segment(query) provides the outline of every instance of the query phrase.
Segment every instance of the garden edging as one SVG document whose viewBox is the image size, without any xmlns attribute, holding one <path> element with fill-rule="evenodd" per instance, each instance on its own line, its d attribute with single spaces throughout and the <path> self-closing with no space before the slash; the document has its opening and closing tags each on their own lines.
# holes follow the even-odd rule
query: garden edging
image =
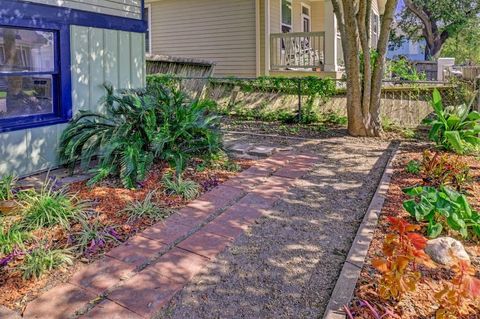
<svg viewBox="0 0 480 319">
<path fill-rule="evenodd" d="M 393 172 L 393 164 L 399 153 L 400 145 L 398 143 L 394 148 L 378 186 L 360 226 L 358 230 L 338 279 L 335 286 L 324 314 L 323 319 L 345 319 L 346 317 L 343 307 L 348 304 L 352 299 L 357 282 L 364 264 L 368 251 L 371 242 L 386 198 Z"/>
</svg>

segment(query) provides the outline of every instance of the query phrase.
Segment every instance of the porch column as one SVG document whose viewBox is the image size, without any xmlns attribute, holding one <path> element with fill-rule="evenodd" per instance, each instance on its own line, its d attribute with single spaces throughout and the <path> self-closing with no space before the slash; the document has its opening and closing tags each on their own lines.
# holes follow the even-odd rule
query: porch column
<svg viewBox="0 0 480 319">
<path fill-rule="evenodd" d="M 337 63 L 338 45 L 337 36 L 338 28 L 336 16 L 335 16 L 331 0 L 325 0 L 324 17 L 325 43 L 324 53 L 325 52 L 324 62 L 325 60 L 324 71 L 329 72 L 336 72 L 338 69 Z"/>
</svg>

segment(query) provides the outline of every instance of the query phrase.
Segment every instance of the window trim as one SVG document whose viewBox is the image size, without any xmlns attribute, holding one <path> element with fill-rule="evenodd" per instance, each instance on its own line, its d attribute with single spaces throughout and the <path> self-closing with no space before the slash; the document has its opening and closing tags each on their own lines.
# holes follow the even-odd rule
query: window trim
<svg viewBox="0 0 480 319">
<path fill-rule="evenodd" d="M 146 9 L 148 10 L 148 14 L 146 18 L 144 15 L 143 19 L 147 18 L 147 28 L 145 32 L 145 35 L 148 31 L 149 36 L 148 40 L 148 45 L 149 51 L 146 51 L 146 54 L 151 54 L 152 52 L 152 30 L 151 26 L 152 18 L 152 7 L 150 3 L 144 5 L 144 9 Z"/>
<path fill-rule="evenodd" d="M 54 33 L 54 72 L 23 72 L 9 73 L 9 76 L 22 75 L 22 76 L 46 74 L 52 75 L 52 96 L 53 112 L 46 114 L 40 114 L 0 119 L 0 132 L 7 132 L 63 123 L 68 122 L 72 117 L 72 89 L 70 71 L 70 35 L 69 26 L 51 24 L 47 26 L 32 27 L 25 21 L 17 21 L 14 23 L 4 23 L 4 21 L 0 21 L 0 27 L 19 28 L 27 30 L 39 30 Z"/>
<path fill-rule="evenodd" d="M 283 34 L 283 27 L 287 27 L 290 28 L 290 32 L 293 32 L 294 19 L 293 10 L 293 0 L 285 0 L 291 3 L 291 23 L 290 25 L 283 23 L 283 0 L 279 0 L 280 2 L 280 29 Z"/>
</svg>

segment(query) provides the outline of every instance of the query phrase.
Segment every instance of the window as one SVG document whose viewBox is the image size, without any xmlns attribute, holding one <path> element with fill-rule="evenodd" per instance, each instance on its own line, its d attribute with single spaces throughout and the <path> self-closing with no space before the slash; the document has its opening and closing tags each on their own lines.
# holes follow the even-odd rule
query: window
<svg viewBox="0 0 480 319">
<path fill-rule="evenodd" d="M 20 118 L 27 118 L 42 115 L 55 115 L 58 104 L 58 92 L 56 93 L 59 82 L 59 71 L 55 64 L 57 35 L 54 31 L 44 31 L 0 26 L 0 129 L 5 121 Z"/>
<path fill-rule="evenodd" d="M 302 4 L 302 31 L 305 32 L 311 32 L 311 22 L 310 7 L 304 4 Z"/>
<path fill-rule="evenodd" d="M 282 23 L 281 27 L 283 33 L 287 33 L 292 31 L 292 0 L 281 0 L 282 6 L 281 5 L 282 15 Z"/>
<path fill-rule="evenodd" d="M 145 52 L 147 53 L 151 53 L 151 31 L 150 33 L 151 27 L 151 7 L 148 3 L 147 5 L 145 5 L 143 14 L 144 18 L 147 23 L 147 29 L 145 33 Z"/>
</svg>

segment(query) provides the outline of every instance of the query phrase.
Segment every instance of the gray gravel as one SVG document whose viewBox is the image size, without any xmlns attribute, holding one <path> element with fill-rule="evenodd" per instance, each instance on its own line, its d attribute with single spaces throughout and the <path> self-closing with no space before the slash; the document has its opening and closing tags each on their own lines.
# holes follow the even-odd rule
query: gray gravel
<svg viewBox="0 0 480 319">
<path fill-rule="evenodd" d="M 326 140 L 309 140 L 266 138 L 238 135 L 227 135 L 226 143 L 247 142 L 268 146 L 292 146 L 297 150 L 311 150 L 322 157 L 315 170 L 299 182 L 298 186 L 291 190 L 290 194 L 277 203 L 269 216 L 263 218 L 201 274 L 197 276 L 177 295 L 157 318 L 321 318 L 358 227 L 372 197 L 391 152 L 392 146 L 387 141 L 356 139 L 346 137 L 337 137 Z"/>
</svg>

